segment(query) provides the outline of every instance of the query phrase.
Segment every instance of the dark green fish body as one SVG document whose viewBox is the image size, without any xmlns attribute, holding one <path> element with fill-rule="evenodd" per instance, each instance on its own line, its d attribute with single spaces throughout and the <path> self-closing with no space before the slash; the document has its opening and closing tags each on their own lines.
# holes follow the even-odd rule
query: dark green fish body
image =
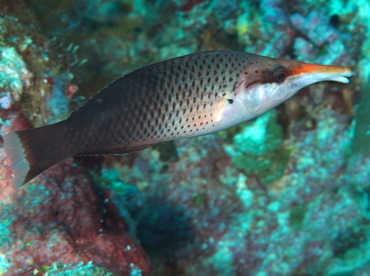
<svg viewBox="0 0 370 276">
<path fill-rule="evenodd" d="M 347 83 L 351 72 L 347 69 L 342 67 L 315 65 L 294 61 L 270 58 L 242 52 L 222 51 L 214 51 L 189 55 L 168 60 L 139 69 L 111 83 L 91 98 L 82 106 L 71 114 L 69 118 L 56 124 L 7 134 L 4 138 L 6 151 L 12 163 L 12 167 L 15 172 L 15 186 L 19 187 L 49 167 L 70 156 L 81 155 L 126 154 L 146 148 L 159 142 L 208 134 L 224 129 L 257 116 L 271 109 L 297 92 L 300 88 L 318 81 L 331 80 Z"/>
</svg>

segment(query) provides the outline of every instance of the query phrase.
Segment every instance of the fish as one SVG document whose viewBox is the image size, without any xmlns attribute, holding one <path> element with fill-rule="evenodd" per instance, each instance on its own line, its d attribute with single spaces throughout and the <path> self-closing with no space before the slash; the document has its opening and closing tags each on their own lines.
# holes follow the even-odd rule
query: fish
<svg viewBox="0 0 370 276">
<path fill-rule="evenodd" d="M 14 187 L 18 188 L 25 184 L 48 168 L 69 157 L 89 155 L 123 155 L 139 151 L 161 142 L 204 135 L 220 131 L 258 116 L 272 109 L 292 96 L 303 87 L 322 81 L 331 81 L 347 83 L 353 74 L 350 69 L 338 66 L 320 65 L 279 58 L 273 58 L 245 52 L 216 50 L 196 53 L 174 58 L 150 65 L 132 72 L 112 82 L 88 100 L 65 120 L 50 125 L 8 133 L 4 137 L 5 151 L 10 160 L 14 176 Z"/>
</svg>

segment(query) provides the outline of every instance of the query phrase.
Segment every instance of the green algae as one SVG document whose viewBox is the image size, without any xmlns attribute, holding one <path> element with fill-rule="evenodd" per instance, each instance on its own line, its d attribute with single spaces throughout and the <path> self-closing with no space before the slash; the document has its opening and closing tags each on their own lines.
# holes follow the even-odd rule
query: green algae
<svg viewBox="0 0 370 276">
<path fill-rule="evenodd" d="M 176 145 L 174 141 L 167 141 L 169 142 L 165 142 L 154 145 L 153 148 L 154 149 L 158 150 L 159 154 L 159 158 L 161 162 L 175 162 L 179 160 L 179 157 L 176 149 Z"/>
<path fill-rule="evenodd" d="M 199 206 L 203 205 L 206 200 L 206 198 L 204 194 L 197 193 L 193 195 L 192 202 L 194 206 Z"/>
<path fill-rule="evenodd" d="M 50 119 L 55 112 L 48 107 L 48 96 L 54 89 L 60 89 L 60 85 L 56 85 L 61 78 L 62 74 L 70 76 L 68 66 L 67 58 L 61 49 L 54 49 L 50 46 L 51 42 L 41 35 L 37 25 L 31 18 L 29 22 L 21 22 L 30 15 L 25 10 L 23 20 L 7 15 L 0 17 L 0 86 L 3 91 L 10 92 L 14 100 L 21 103 L 23 113 L 36 126 L 44 125 L 49 116 L 49 121 L 55 121 L 57 118 Z M 68 99 L 65 99 L 64 89 L 61 89 L 62 97 L 68 103 Z M 71 77 L 66 78 L 63 83 L 67 84 Z M 67 74 L 63 73 L 67 70 Z M 55 114 L 55 118 L 59 115 Z"/>
<path fill-rule="evenodd" d="M 65 268 L 67 267 L 61 267 L 54 265 L 50 267 L 44 266 L 43 267 L 44 271 L 39 271 L 42 272 L 48 272 L 52 275 L 63 276 L 78 276 L 82 275 L 89 276 L 116 276 L 116 274 L 114 274 L 103 268 L 95 266 L 90 262 L 89 263 L 76 265 L 73 269 Z"/>
<path fill-rule="evenodd" d="M 276 111 L 271 111 L 259 117 L 249 126 L 243 129 L 243 131 L 234 137 L 234 142 L 240 151 L 246 154 L 253 156 L 259 156 L 273 152 L 279 148 L 282 142 L 282 127 L 276 123 L 277 116 Z"/>
<path fill-rule="evenodd" d="M 305 215 L 307 211 L 307 206 L 305 205 L 299 205 L 290 210 L 289 220 L 291 228 L 297 230 L 301 229 L 302 225 L 304 221 Z"/>
<path fill-rule="evenodd" d="M 232 159 L 233 164 L 236 168 L 244 170 L 246 174 L 256 174 L 262 182 L 269 183 L 282 177 L 289 158 L 289 152 L 286 148 L 282 147 L 283 133 L 282 127 L 277 122 L 277 116 L 276 111 L 271 111 L 258 118 L 251 124 L 244 128 L 241 133 L 240 133 L 234 137 L 234 142 L 235 146 L 240 153 Z"/>
<path fill-rule="evenodd" d="M 15 100 L 19 100 L 23 89 L 22 85 L 23 79 L 29 73 L 23 60 L 21 56 L 17 52 L 15 48 L 7 46 L 4 47 L 0 46 L 0 68 L 3 68 L 0 71 L 0 87 L 5 90 L 11 93 Z"/>
<path fill-rule="evenodd" d="M 363 91 L 356 113 L 356 123 L 354 137 L 352 145 L 352 149 L 354 154 L 360 154 L 370 156 L 370 145 L 369 141 L 370 137 L 370 118 L 369 114 L 370 110 L 370 73 L 365 84 Z"/>
</svg>

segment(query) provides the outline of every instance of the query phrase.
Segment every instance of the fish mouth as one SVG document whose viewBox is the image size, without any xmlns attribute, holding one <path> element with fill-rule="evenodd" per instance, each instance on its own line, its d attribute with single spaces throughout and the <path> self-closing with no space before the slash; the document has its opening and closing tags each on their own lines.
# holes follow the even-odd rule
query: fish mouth
<svg viewBox="0 0 370 276">
<path fill-rule="evenodd" d="M 350 81 L 349 77 L 353 76 L 353 72 L 346 68 L 345 67 L 346 71 L 341 72 L 331 71 L 327 72 L 323 72 L 309 73 L 309 79 L 310 79 L 315 82 L 328 81 L 332 81 L 339 82 L 345 84 L 349 83 Z"/>
<path fill-rule="evenodd" d="M 350 82 L 349 77 L 351 77 L 355 74 L 353 72 L 346 68 L 343 68 L 347 70 L 346 71 L 342 73 L 338 74 L 339 73 L 335 73 L 333 74 L 327 73 L 327 81 L 333 81 L 340 82 L 345 84 Z M 323 73 L 324 75 L 326 74 L 324 73 Z"/>
<path fill-rule="evenodd" d="M 312 83 L 322 81 L 333 81 L 343 83 L 345 84 L 350 82 L 349 78 L 355 74 L 351 70 L 345 67 L 338 66 L 324 65 L 320 65 L 304 63 L 302 62 L 297 66 L 292 69 L 292 75 L 300 76 L 306 76 Z"/>
</svg>

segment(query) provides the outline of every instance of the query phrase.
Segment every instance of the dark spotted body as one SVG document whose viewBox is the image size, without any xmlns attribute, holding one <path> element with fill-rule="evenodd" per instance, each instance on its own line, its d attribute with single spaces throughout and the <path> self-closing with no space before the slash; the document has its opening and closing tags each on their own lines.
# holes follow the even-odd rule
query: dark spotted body
<svg viewBox="0 0 370 276">
<path fill-rule="evenodd" d="M 143 149 L 159 142 L 207 134 L 221 130 L 257 116 L 269 110 L 291 96 L 301 88 L 317 81 L 329 80 L 349 82 L 344 76 L 350 76 L 352 72 L 342 67 L 316 65 L 282 59 L 275 59 L 242 52 L 222 51 L 214 51 L 194 54 L 168 60 L 139 69 L 111 83 L 90 99 L 67 119 L 56 124 L 10 133 L 4 136 L 5 149 L 12 163 L 12 167 L 15 173 L 15 187 L 19 187 L 49 167 L 70 156 L 82 155 L 125 154 Z"/>
<path fill-rule="evenodd" d="M 224 106 L 234 97 L 233 90 L 241 81 L 241 76 L 248 74 L 257 74 L 253 71 L 248 72 L 248 65 L 256 63 L 252 58 L 256 55 L 236 52 L 206 52 L 201 54 L 190 55 L 169 60 L 140 69 L 112 83 L 90 99 L 86 104 L 72 114 L 66 122 L 73 126 L 76 120 L 83 120 L 84 117 L 88 118 L 84 126 L 84 133 L 80 143 L 84 143 L 83 149 L 86 149 L 78 154 L 117 153 L 126 153 L 140 149 L 162 141 L 210 133 L 220 129 L 220 117 Z M 76 129 L 76 133 L 82 133 Z M 79 124 L 79 128 L 83 125 Z"/>
</svg>

